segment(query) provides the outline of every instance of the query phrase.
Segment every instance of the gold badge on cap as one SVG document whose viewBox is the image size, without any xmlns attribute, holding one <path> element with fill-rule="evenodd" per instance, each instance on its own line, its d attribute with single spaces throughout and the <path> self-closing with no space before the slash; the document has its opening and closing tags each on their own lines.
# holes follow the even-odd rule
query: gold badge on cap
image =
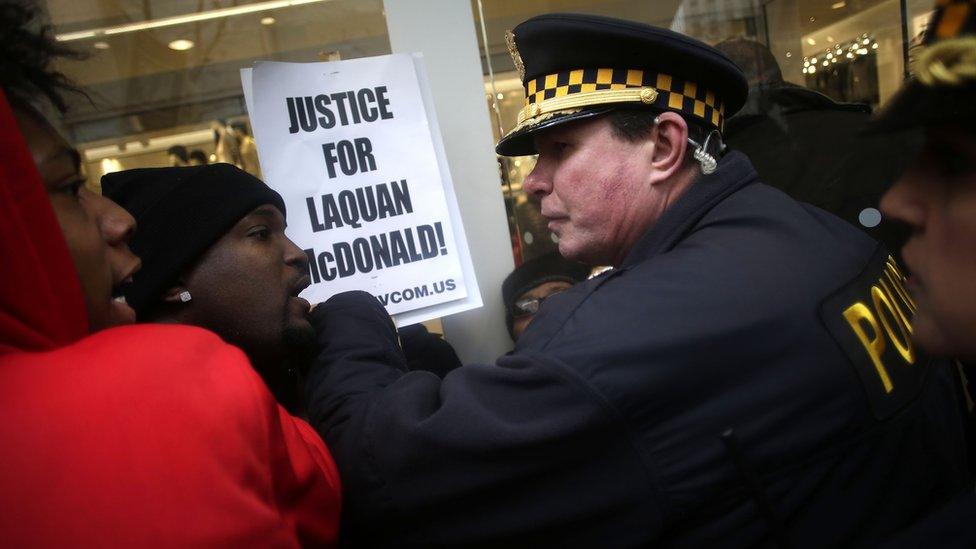
<svg viewBox="0 0 976 549">
<path fill-rule="evenodd" d="M 507 45 L 509 52 L 519 76 L 520 80 L 524 80 L 525 72 L 524 65 L 515 41 L 515 35 L 511 30 L 507 30 L 505 36 Z"/>
</svg>

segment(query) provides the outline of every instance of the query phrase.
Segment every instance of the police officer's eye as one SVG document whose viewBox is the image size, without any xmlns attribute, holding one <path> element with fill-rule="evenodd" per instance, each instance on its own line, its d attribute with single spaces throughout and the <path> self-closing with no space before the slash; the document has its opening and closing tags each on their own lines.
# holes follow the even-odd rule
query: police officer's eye
<svg viewBox="0 0 976 549">
<path fill-rule="evenodd" d="M 944 171 L 947 175 L 955 177 L 968 175 L 974 172 L 974 166 L 968 159 L 959 154 L 955 154 L 947 159 L 944 165 Z"/>
<path fill-rule="evenodd" d="M 937 145 L 929 148 L 932 155 L 932 162 L 934 162 L 939 173 L 945 177 L 951 178 L 963 176 L 970 174 L 976 171 L 976 167 L 963 153 L 945 145 Z"/>
</svg>

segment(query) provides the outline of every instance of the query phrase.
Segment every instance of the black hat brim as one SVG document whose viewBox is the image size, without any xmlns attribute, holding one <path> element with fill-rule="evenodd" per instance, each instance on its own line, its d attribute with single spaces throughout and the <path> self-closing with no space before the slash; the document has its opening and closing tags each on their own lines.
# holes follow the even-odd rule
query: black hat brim
<svg viewBox="0 0 976 549">
<path fill-rule="evenodd" d="M 519 128 L 502 138 L 495 147 L 496 153 L 503 156 L 521 156 L 539 154 L 535 147 L 534 137 L 537 132 L 570 122 L 584 120 L 605 114 L 615 107 L 609 106 L 591 108 L 569 113 L 555 113 L 549 118 L 538 123 Z"/>
<path fill-rule="evenodd" d="M 954 87 L 942 86 L 930 87 L 913 78 L 903 86 L 876 115 L 863 131 L 868 134 L 892 133 L 933 126 L 954 125 L 969 126 L 976 121 L 976 104 L 973 100 L 976 95 L 976 85 Z"/>
</svg>

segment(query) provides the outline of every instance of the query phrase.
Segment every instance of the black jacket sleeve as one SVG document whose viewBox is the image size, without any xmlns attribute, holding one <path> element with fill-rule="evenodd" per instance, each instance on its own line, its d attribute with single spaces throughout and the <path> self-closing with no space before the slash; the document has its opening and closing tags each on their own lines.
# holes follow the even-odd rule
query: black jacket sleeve
<svg viewBox="0 0 976 549">
<path fill-rule="evenodd" d="M 561 363 L 542 356 L 506 355 L 494 365 L 468 365 L 451 372 L 443 380 L 428 372 L 408 372 L 392 322 L 377 300 L 363 291 L 337 295 L 314 310 L 311 318 L 319 334 L 320 354 L 308 378 L 307 391 L 311 421 L 332 450 L 343 476 L 343 537 L 363 547 L 516 546 L 632 546 L 660 527 L 661 515 L 652 478 L 625 422 L 607 401 Z M 608 541 L 606 532 L 620 533 Z"/>
</svg>

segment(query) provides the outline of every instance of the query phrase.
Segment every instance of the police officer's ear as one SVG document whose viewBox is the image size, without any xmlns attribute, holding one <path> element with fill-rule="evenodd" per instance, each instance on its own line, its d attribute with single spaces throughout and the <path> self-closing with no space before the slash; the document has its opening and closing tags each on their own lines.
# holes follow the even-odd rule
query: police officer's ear
<svg viewBox="0 0 976 549">
<path fill-rule="evenodd" d="M 654 144 L 651 161 L 651 165 L 655 170 L 652 183 L 668 179 L 685 166 L 688 143 L 687 139 L 689 134 L 687 122 L 679 115 L 673 112 L 663 112 L 655 118 L 655 126 L 651 134 L 651 139 Z"/>
</svg>

